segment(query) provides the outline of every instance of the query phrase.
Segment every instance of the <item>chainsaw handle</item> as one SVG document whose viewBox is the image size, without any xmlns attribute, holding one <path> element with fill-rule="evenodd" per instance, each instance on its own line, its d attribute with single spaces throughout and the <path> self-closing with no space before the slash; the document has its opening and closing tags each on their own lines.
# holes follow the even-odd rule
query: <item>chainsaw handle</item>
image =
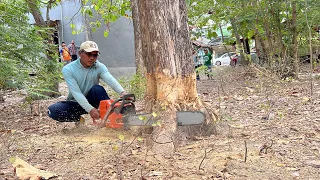
<svg viewBox="0 0 320 180">
<path fill-rule="evenodd" d="M 135 100 L 135 95 L 133 94 L 126 94 L 124 95 L 120 98 L 116 100 L 110 105 L 111 109 L 113 109 L 116 103 L 120 102 L 121 101 L 122 101 L 120 106 L 117 108 L 115 110 L 116 113 L 120 113 L 125 104 L 135 102 L 136 98 Z M 131 99 L 132 98 L 134 99 Z"/>
<path fill-rule="evenodd" d="M 125 100 L 129 100 L 133 102 L 135 102 L 136 99 L 134 94 L 127 94 L 123 95 L 120 99 Z M 132 98 L 134 99 L 131 99 Z"/>
</svg>

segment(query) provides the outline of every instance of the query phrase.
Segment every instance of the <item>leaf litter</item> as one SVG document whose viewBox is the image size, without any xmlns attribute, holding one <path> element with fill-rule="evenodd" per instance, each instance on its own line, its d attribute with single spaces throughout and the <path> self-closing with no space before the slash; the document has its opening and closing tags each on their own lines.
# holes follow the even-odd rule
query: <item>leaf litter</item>
<svg viewBox="0 0 320 180">
<path fill-rule="evenodd" d="M 0 177 L 14 179 L 17 175 L 9 161 L 10 157 L 17 157 L 34 168 L 35 172 L 47 172 L 57 176 L 50 179 L 215 179 L 316 179 L 320 179 L 319 161 L 320 153 L 320 113 L 319 108 L 320 84 L 319 79 L 314 79 L 314 95 L 310 97 L 310 82 L 307 78 L 288 82 L 260 75 L 250 76 L 243 67 L 226 67 L 219 75 L 212 80 L 208 80 L 204 77 L 197 83 L 199 96 L 205 103 L 217 116 L 218 135 L 191 140 L 176 148 L 176 152 L 169 156 L 154 155 L 146 145 L 147 139 L 143 137 L 135 138 L 135 134 L 129 131 L 123 131 L 108 129 L 98 129 L 90 124 L 90 118 L 85 115 L 86 123 L 83 127 L 76 127 L 74 123 L 58 123 L 45 116 L 47 106 L 64 98 L 37 101 L 33 103 L 34 107 L 32 113 L 29 106 L 23 106 L 19 92 L 6 92 L 8 97 L 16 97 L 17 102 L 7 100 L 0 104 Z M 143 102 L 138 102 L 138 107 L 143 107 Z M 66 87 L 62 84 L 63 92 Z M 37 167 L 41 167 L 41 171 Z"/>
</svg>

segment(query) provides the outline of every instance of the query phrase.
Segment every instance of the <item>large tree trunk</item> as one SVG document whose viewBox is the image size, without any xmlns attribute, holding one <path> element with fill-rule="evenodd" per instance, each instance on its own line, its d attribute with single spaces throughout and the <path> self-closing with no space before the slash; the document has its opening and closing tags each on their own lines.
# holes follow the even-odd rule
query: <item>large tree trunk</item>
<svg viewBox="0 0 320 180">
<path fill-rule="evenodd" d="M 191 44 L 189 37 L 186 8 L 186 4 L 185 0 L 150 0 L 146 1 L 132 1 L 138 3 L 139 15 L 142 49 L 142 56 L 146 70 L 147 87 L 146 98 L 146 110 L 150 112 L 157 112 L 161 118 L 162 122 L 161 127 L 155 128 L 153 135 L 154 142 L 153 146 L 153 150 L 158 153 L 168 153 L 173 152 L 175 135 L 177 129 L 176 122 L 176 110 L 193 110 L 199 108 L 200 106 L 196 89 L 196 78 L 192 59 Z"/>
</svg>

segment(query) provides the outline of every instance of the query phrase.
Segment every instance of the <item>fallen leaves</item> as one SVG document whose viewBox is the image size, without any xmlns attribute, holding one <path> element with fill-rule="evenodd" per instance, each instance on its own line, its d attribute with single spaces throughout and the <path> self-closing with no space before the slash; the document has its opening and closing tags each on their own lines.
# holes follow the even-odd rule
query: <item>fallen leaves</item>
<svg viewBox="0 0 320 180">
<path fill-rule="evenodd" d="M 0 120 L 0 136 L 7 138 L 5 150 L 3 154 L 9 157 L 15 155 L 33 157 L 32 161 L 33 179 L 35 179 L 43 173 L 51 173 L 40 170 L 37 164 L 45 165 L 60 175 L 62 179 L 79 179 L 93 176 L 86 179 L 119 179 L 117 167 L 123 173 L 124 179 L 180 179 L 225 179 L 232 175 L 231 179 L 269 179 L 281 174 L 281 179 L 307 178 L 312 179 L 319 179 L 315 172 L 319 171 L 320 163 L 318 159 L 320 152 L 319 148 L 320 138 L 319 114 L 320 110 L 320 86 L 315 86 L 314 94 L 311 100 L 305 83 L 274 86 L 271 82 L 256 78 L 248 80 L 248 84 L 244 84 L 242 80 L 229 82 L 222 82 L 218 85 L 224 89 L 218 89 L 217 81 L 200 81 L 198 88 L 199 95 L 204 99 L 205 105 L 213 109 L 215 114 L 220 115 L 216 119 L 221 121 L 216 123 L 218 136 L 207 137 L 197 141 L 190 139 L 188 146 L 178 147 L 172 159 L 148 153 L 146 158 L 145 140 L 140 138 L 123 154 L 117 159 L 112 158 L 121 147 L 120 141 L 126 145 L 133 139 L 131 133 L 104 128 L 99 130 L 95 128 L 93 135 L 91 129 L 74 129 L 74 123 L 57 123 L 44 117 L 34 116 L 26 116 L 18 105 L 1 107 L 2 113 Z M 215 149 L 204 159 L 201 170 L 197 170 L 204 156 L 202 151 L 209 148 Z M 0 169 L 4 176 L 9 177 L 12 173 L 10 164 L 3 164 L 9 170 Z M 245 152 L 243 140 L 247 141 L 248 158 L 246 163 L 242 163 Z M 17 177 L 21 172 L 22 165 L 15 165 L 17 169 Z M 46 107 L 52 101 L 44 101 L 40 106 Z M 270 138 L 274 140 L 274 145 L 270 147 L 271 142 L 265 140 Z M 261 117 L 274 120 L 261 121 Z M 139 147 L 133 147 L 135 143 L 139 143 Z M 66 129 L 68 133 L 63 133 L 62 128 Z M 261 149 L 261 156 L 257 155 Z M 72 167 L 66 171 L 66 167 Z"/>
<path fill-rule="evenodd" d="M 302 99 L 302 103 L 305 104 L 308 102 L 310 102 L 310 98 L 308 97 L 303 97 Z"/>
</svg>

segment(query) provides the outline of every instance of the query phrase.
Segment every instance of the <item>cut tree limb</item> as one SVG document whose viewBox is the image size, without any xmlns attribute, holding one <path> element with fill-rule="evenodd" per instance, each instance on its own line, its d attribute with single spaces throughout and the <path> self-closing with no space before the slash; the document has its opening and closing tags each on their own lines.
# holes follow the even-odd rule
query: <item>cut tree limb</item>
<svg viewBox="0 0 320 180">
<path fill-rule="evenodd" d="M 12 163 L 12 165 L 15 169 L 15 175 L 20 179 L 27 179 L 34 180 L 43 179 L 47 179 L 58 176 L 58 175 L 53 173 L 38 169 L 32 166 L 20 158 L 18 157 L 12 157 L 8 160 Z"/>
</svg>

